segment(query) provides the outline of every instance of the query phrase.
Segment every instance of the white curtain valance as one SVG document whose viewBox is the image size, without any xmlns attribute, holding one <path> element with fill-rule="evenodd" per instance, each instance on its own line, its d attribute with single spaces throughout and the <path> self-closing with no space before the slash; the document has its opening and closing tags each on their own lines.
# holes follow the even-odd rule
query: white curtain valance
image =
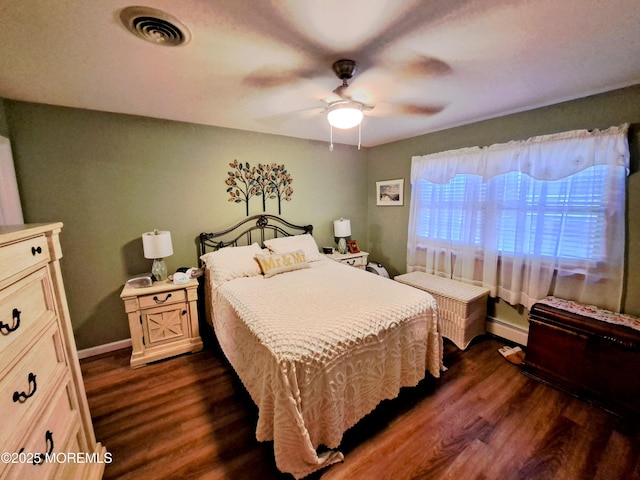
<svg viewBox="0 0 640 480">
<path fill-rule="evenodd" d="M 629 155 L 627 138 L 628 124 L 601 130 L 578 130 L 542 136 L 532 137 L 523 141 L 515 141 L 483 147 L 472 147 L 412 157 L 412 167 L 411 180 L 412 184 L 418 179 L 440 184 L 448 183 L 458 174 L 468 174 L 481 176 L 485 180 L 510 172 L 519 171 L 539 180 L 559 180 L 596 165 L 618 166 L 626 169 L 627 176 L 629 172 Z"/>
</svg>

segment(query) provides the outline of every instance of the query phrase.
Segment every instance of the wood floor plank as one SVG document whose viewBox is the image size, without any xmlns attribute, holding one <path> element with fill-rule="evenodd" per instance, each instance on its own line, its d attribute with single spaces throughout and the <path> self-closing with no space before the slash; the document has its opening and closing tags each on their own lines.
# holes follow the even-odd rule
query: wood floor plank
<svg viewBox="0 0 640 480">
<path fill-rule="evenodd" d="M 640 479 L 640 437 L 637 426 L 521 374 L 519 368 L 505 361 L 496 350 L 505 343 L 491 336 L 476 341 L 464 352 L 445 342 L 445 365 L 449 368 L 440 379 L 427 378 L 416 387 L 402 390 L 398 398 L 383 402 L 344 436 L 341 448 L 346 460 L 309 476 L 308 480 L 387 479 L 393 480 L 460 479 Z M 97 437 L 113 455 L 113 463 L 106 465 L 104 479 L 191 479 L 224 480 L 246 479 L 276 480 L 293 478 L 276 470 L 272 444 L 255 441 L 256 407 L 218 349 L 210 347 L 201 352 L 173 358 L 136 369 L 129 368 L 130 350 L 125 349 L 80 361 Z"/>
</svg>

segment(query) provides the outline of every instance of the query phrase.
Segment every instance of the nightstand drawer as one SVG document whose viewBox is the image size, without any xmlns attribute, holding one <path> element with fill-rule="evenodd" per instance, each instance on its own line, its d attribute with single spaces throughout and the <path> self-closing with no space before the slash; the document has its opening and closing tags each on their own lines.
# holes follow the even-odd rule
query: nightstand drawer
<svg viewBox="0 0 640 480">
<path fill-rule="evenodd" d="M 48 312 L 48 318 L 53 318 L 55 314 L 55 305 L 52 297 L 49 277 L 45 268 L 44 268 L 0 291 L 0 343 L 0 350 L 5 354 L 4 358 L 15 354 L 13 345 L 21 344 L 20 348 L 45 326 L 45 317 Z M 0 368 L 0 372 L 7 366 L 6 362 Z"/>
<path fill-rule="evenodd" d="M 37 414 L 41 414 L 53 391 L 57 389 L 55 385 L 64 374 L 66 366 L 59 333 L 56 324 L 52 323 L 45 333 L 14 366 L 10 372 L 0 380 L 0 426 L 0 445 L 9 445 L 13 443 L 23 427 L 30 424 Z"/>
<path fill-rule="evenodd" d="M 141 309 L 155 307 L 182 302 L 186 302 L 186 293 L 184 289 L 177 289 L 172 291 L 155 293 L 156 294 L 145 295 L 138 297 L 139 305 Z"/>
<path fill-rule="evenodd" d="M 47 247 L 47 241 L 44 235 L 42 235 L 19 242 L 3 246 L 0 250 L 0 265 L 2 265 L 0 276 L 0 281 L 10 277 L 42 262 L 47 263 L 49 260 L 49 251 Z"/>
<path fill-rule="evenodd" d="M 345 265 L 351 266 L 359 269 L 366 270 L 366 266 L 368 261 L 368 252 L 362 252 L 355 253 L 348 253 L 342 254 L 338 253 L 324 255 L 331 260 L 336 261 Z"/>
<path fill-rule="evenodd" d="M 340 262 L 341 263 L 356 267 L 365 268 L 366 266 L 367 261 L 366 260 L 366 256 L 357 256 L 359 257 L 347 258 L 339 260 Z"/>
</svg>

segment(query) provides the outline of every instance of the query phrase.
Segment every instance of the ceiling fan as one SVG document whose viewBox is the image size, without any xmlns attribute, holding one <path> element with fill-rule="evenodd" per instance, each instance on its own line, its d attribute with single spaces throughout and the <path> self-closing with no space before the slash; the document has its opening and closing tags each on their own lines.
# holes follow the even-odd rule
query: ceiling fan
<svg viewBox="0 0 640 480">
<path fill-rule="evenodd" d="M 332 68 L 337 77 L 342 80 L 342 84 L 333 90 L 333 95 L 324 100 L 328 102 L 327 115 L 327 119 L 332 127 L 343 129 L 348 129 L 360 125 L 363 118 L 363 112 L 372 110 L 374 106 L 369 106 L 348 96 L 346 92 L 349 86 L 348 82 L 357 71 L 357 62 L 347 59 L 342 59 L 334 63 Z"/>
<path fill-rule="evenodd" d="M 333 128 L 348 129 L 359 126 L 358 150 L 361 146 L 361 123 L 364 115 L 363 112 L 372 110 L 374 106 L 367 105 L 348 96 L 347 91 L 349 85 L 348 81 L 352 79 L 357 70 L 357 63 L 349 59 L 343 59 L 335 62 L 332 67 L 335 74 L 343 83 L 333 90 L 332 95 L 324 100 L 328 103 L 327 112 L 327 119 L 331 127 L 331 132 L 330 151 L 333 151 Z"/>
<path fill-rule="evenodd" d="M 401 85 L 405 82 L 424 81 L 450 73 L 451 69 L 449 65 L 436 58 L 420 55 L 397 62 L 382 61 L 372 58 L 372 54 L 362 53 L 366 72 L 350 85 L 361 65 L 355 61 L 344 57 L 332 64 L 332 72 L 342 83 L 329 94 L 322 98 L 323 108 L 311 107 L 299 109 L 293 112 L 316 112 L 326 116 L 331 128 L 331 141 L 333 137 L 333 127 L 346 130 L 359 126 L 359 148 L 361 143 L 361 127 L 364 116 L 373 117 L 432 116 L 446 108 L 446 103 L 437 103 L 406 100 L 397 98 L 398 93 L 402 91 Z M 244 83 L 252 88 L 263 89 L 285 89 L 290 91 L 289 85 L 295 82 L 312 82 L 316 79 L 324 78 L 321 67 L 313 61 L 298 70 L 283 71 L 278 69 L 268 69 L 257 71 L 243 79 Z M 292 110 L 278 114 L 279 119 L 285 116 L 291 118 Z M 274 116 L 270 116 L 268 121 L 273 121 Z M 316 92 L 319 85 L 315 84 Z"/>
</svg>

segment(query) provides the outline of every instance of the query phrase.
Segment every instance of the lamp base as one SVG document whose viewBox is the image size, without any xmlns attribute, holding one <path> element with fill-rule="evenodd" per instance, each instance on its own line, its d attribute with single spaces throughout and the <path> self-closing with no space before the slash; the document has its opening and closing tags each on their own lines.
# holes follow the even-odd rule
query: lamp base
<svg viewBox="0 0 640 480">
<path fill-rule="evenodd" d="M 154 259 L 151 272 L 157 281 L 163 281 L 167 279 L 167 269 L 166 264 L 163 259 Z"/>
<path fill-rule="evenodd" d="M 345 254 L 347 250 L 347 248 L 346 239 L 343 237 L 341 237 L 338 242 L 338 252 L 341 254 Z"/>
</svg>

